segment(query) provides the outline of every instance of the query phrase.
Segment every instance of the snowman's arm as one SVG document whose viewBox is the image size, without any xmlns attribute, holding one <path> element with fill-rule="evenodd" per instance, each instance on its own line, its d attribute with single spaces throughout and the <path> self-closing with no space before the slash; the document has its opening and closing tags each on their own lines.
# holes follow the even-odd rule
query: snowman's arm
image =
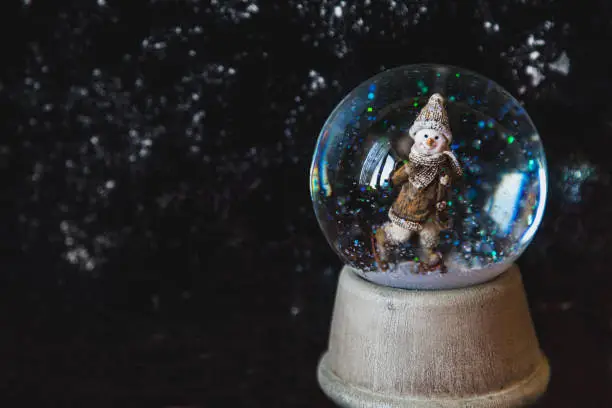
<svg viewBox="0 0 612 408">
<path fill-rule="evenodd" d="M 399 168 L 392 174 L 391 178 L 391 182 L 392 186 L 399 186 L 403 184 L 407 181 L 408 181 L 410 168 L 409 163 L 406 163 Z"/>
<path fill-rule="evenodd" d="M 461 169 L 461 165 L 457 160 L 456 163 L 452 163 L 452 159 L 448 159 L 446 166 L 444 166 L 445 170 L 445 174 L 449 176 L 451 180 L 451 183 L 459 179 L 463 176 L 463 170 Z"/>
</svg>

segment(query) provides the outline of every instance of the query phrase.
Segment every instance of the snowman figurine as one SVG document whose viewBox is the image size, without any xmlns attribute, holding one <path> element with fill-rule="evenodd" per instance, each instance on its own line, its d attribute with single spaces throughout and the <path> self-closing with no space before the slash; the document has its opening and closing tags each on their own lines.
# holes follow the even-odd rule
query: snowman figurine
<svg viewBox="0 0 612 408">
<path fill-rule="evenodd" d="M 388 257 L 390 250 L 407 242 L 417 236 L 421 253 L 417 271 L 423 273 L 439 270 L 442 274 L 445 270 L 442 254 L 438 250 L 440 231 L 452 228 L 447 212 L 447 200 L 449 199 L 451 183 L 463 174 L 459 162 L 449 148 L 452 138 L 444 98 L 439 94 L 433 94 L 419 114 L 408 133 L 414 141 L 409 154 L 409 160 L 391 175 L 391 185 L 400 191 L 388 213 L 388 221 L 376 229 L 373 237 L 374 255 L 380 269 L 384 271 L 388 270 Z"/>
</svg>

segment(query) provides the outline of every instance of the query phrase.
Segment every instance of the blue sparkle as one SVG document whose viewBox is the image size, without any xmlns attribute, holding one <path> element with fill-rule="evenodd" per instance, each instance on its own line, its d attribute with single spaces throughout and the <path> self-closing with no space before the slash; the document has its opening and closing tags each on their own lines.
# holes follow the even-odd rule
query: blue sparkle
<svg viewBox="0 0 612 408">
<path fill-rule="evenodd" d="M 528 163 L 529 169 L 531 171 L 533 171 L 535 168 L 535 161 L 534 159 L 530 159 Z"/>
<path fill-rule="evenodd" d="M 472 200 L 477 196 L 477 193 L 475 189 L 474 188 L 470 188 L 466 193 L 466 198 L 471 201 Z"/>
<path fill-rule="evenodd" d="M 372 92 L 374 92 L 376 88 L 376 84 L 374 83 L 372 83 L 369 87 L 369 91 Z"/>
<path fill-rule="evenodd" d="M 373 92 L 369 92 L 371 93 L 368 93 L 368 99 L 372 100 L 373 98 L 374 100 L 375 94 Z"/>
<path fill-rule="evenodd" d="M 481 120 L 481 121 L 478 122 L 478 127 L 480 128 L 484 128 L 485 126 L 485 122 Z"/>
<path fill-rule="evenodd" d="M 460 242 L 459 240 L 455 240 L 453 243 L 454 246 L 459 246 Z"/>
</svg>

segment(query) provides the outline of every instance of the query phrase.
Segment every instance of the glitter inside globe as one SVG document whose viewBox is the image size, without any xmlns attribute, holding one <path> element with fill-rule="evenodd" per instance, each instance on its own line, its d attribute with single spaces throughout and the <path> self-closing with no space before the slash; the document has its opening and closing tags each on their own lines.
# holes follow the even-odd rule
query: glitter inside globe
<svg viewBox="0 0 612 408">
<path fill-rule="evenodd" d="M 388 286 L 419 289 L 442 289 L 469 286 L 490 280 L 509 268 L 531 241 L 543 215 L 547 188 L 546 162 L 540 138 L 529 116 L 517 100 L 496 83 L 474 72 L 442 65 L 411 65 L 386 71 L 359 85 L 336 107 L 324 125 L 318 140 L 310 172 L 311 194 L 317 219 L 327 239 L 345 263 L 353 267 L 358 274 L 375 283 Z"/>
</svg>

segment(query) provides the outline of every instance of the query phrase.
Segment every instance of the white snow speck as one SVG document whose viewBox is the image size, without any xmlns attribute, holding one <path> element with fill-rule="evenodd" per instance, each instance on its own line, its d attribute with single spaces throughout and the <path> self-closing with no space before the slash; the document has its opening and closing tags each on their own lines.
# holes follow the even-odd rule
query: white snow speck
<svg viewBox="0 0 612 408">
<path fill-rule="evenodd" d="M 538 45 L 543 45 L 545 44 L 545 40 L 541 39 L 536 39 L 533 34 L 530 34 L 527 39 L 527 45 L 531 46 Z"/>
<path fill-rule="evenodd" d="M 258 12 L 259 10 L 259 9 L 258 5 L 253 3 L 248 6 L 246 10 L 250 13 L 254 14 Z"/>
<path fill-rule="evenodd" d="M 334 9 L 334 14 L 337 18 L 341 18 L 343 14 L 343 12 L 342 7 L 338 6 L 337 5 Z"/>
<path fill-rule="evenodd" d="M 529 76 L 531 77 L 531 85 L 535 87 L 537 87 L 545 78 L 545 77 L 539 69 L 533 66 L 529 65 L 528 64 L 525 68 L 525 73 Z"/>
<path fill-rule="evenodd" d="M 551 71 L 557 72 L 563 75 L 568 75 L 570 70 L 570 60 L 565 51 L 563 51 L 557 60 L 554 61 L 548 64 Z"/>
<path fill-rule="evenodd" d="M 326 82 L 324 78 L 317 72 L 314 70 L 309 71 L 309 76 L 311 80 L 310 85 L 310 89 L 314 91 L 320 89 L 326 88 Z"/>
</svg>

